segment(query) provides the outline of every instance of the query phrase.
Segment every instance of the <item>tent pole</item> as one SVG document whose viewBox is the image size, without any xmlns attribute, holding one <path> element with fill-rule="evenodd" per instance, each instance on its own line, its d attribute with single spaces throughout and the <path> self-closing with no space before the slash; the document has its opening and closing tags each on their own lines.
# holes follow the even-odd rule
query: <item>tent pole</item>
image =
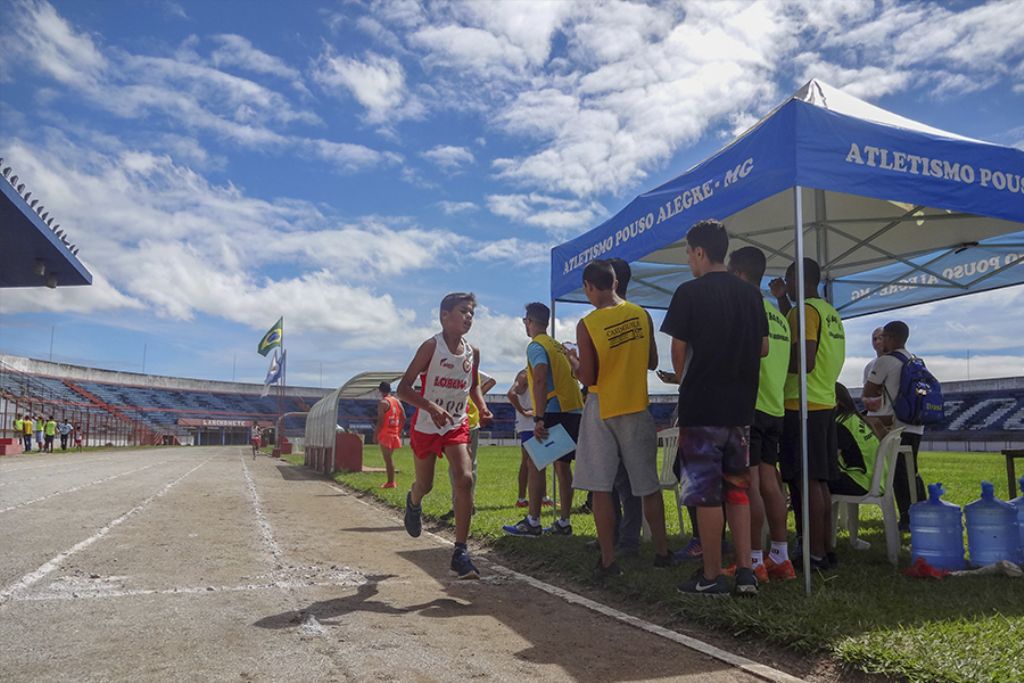
<svg viewBox="0 0 1024 683">
<path fill-rule="evenodd" d="M 559 493 L 556 467 L 556 463 L 551 463 L 552 489 L 552 497 L 553 526 L 559 518 L 558 509 L 559 511 Z M 557 340 L 556 329 L 556 299 L 551 298 L 551 330 L 550 334 L 552 338 Z M 541 507 L 541 518 L 543 511 L 543 504 Z"/>
<path fill-rule="evenodd" d="M 802 524 L 802 543 L 803 567 L 806 596 L 811 594 L 810 542 L 809 533 L 810 526 L 808 460 L 808 442 L 807 427 L 808 413 L 806 369 L 807 365 L 806 346 L 804 342 L 806 337 L 804 252 L 803 218 L 802 211 L 802 189 L 798 184 L 794 189 L 794 227 L 795 231 L 797 292 L 799 369 L 800 391 L 801 494 Z"/>
</svg>

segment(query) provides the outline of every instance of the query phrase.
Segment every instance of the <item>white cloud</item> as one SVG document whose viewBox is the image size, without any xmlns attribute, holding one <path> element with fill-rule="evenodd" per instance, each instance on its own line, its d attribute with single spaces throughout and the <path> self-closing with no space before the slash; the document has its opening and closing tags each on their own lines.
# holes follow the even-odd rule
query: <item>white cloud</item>
<svg viewBox="0 0 1024 683">
<path fill-rule="evenodd" d="M 450 173 L 460 170 L 465 166 L 475 163 L 475 158 L 471 150 L 465 147 L 446 145 L 438 145 L 420 155 L 435 164 L 444 171 Z"/>
<path fill-rule="evenodd" d="M 255 73 L 275 76 L 290 81 L 295 88 L 304 92 L 306 87 L 302 83 L 300 74 L 297 70 L 289 66 L 281 59 L 255 48 L 249 40 L 242 36 L 234 34 L 222 34 L 213 37 L 221 45 L 210 56 L 212 63 L 216 66 L 232 66 Z"/>
<path fill-rule="evenodd" d="M 526 194 L 488 195 L 487 200 L 488 209 L 496 215 L 507 218 L 511 221 L 542 228 L 556 234 L 564 234 L 569 230 L 593 227 L 596 218 L 605 214 L 605 210 L 599 203 L 553 197 L 537 193 Z"/>
<path fill-rule="evenodd" d="M 418 99 L 407 90 L 404 70 L 399 60 L 368 52 L 365 61 L 336 55 L 330 47 L 326 47 L 316 64 L 313 74 L 314 79 L 328 92 L 333 94 L 350 93 L 366 110 L 367 121 L 374 124 L 385 124 L 408 118 L 419 118 L 424 110 Z"/>
<path fill-rule="evenodd" d="M 187 39 L 173 58 L 132 53 L 117 49 L 101 50 L 89 35 L 76 30 L 46 2 L 19 2 L 3 37 L 13 48 L 11 54 L 81 94 L 88 103 L 125 119 L 168 118 L 193 135 L 198 131 L 211 133 L 218 139 L 272 154 L 295 150 L 333 163 L 343 172 L 396 163 L 401 156 L 357 144 L 293 135 L 278 129 L 296 124 L 315 125 L 322 123 L 316 113 L 295 107 L 287 97 L 259 83 L 220 70 L 205 62 L 193 49 L 198 40 Z M 286 66 L 236 37 L 227 37 L 217 59 L 230 61 L 246 54 L 254 60 L 250 65 L 258 72 L 274 70 L 291 75 Z"/>
<path fill-rule="evenodd" d="M 479 207 L 473 202 L 468 201 L 458 202 L 444 200 L 437 203 L 438 205 L 446 215 L 453 215 L 478 210 Z"/>
</svg>

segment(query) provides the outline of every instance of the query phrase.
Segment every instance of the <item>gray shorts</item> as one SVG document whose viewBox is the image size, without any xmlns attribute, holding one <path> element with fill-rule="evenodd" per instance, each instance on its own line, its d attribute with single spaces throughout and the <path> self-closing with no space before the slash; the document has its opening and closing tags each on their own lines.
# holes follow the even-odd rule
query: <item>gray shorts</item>
<svg viewBox="0 0 1024 683">
<path fill-rule="evenodd" d="M 633 495 L 643 497 L 661 490 L 657 466 L 657 434 L 653 418 L 647 410 L 613 417 L 606 420 L 600 419 L 599 398 L 596 394 L 589 394 L 586 400 L 581 421 L 576 457 L 576 465 L 573 484 L 576 489 L 600 492 L 612 492 L 620 462 L 624 465 L 629 477 Z"/>
</svg>

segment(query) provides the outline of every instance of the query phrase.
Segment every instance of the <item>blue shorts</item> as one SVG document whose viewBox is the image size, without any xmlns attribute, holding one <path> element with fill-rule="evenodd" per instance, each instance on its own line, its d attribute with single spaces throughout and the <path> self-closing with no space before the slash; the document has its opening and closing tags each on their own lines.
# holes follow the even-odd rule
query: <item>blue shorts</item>
<svg viewBox="0 0 1024 683">
<path fill-rule="evenodd" d="M 518 437 L 521 443 L 525 443 L 528 440 L 534 436 L 534 432 L 532 431 L 524 431 L 518 432 Z"/>
</svg>

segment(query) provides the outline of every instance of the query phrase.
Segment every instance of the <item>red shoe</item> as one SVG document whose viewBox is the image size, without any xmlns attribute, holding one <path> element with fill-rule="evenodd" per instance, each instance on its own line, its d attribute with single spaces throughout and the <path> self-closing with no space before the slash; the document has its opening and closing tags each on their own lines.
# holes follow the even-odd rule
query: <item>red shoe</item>
<svg viewBox="0 0 1024 683">
<path fill-rule="evenodd" d="M 781 563 L 777 563 L 769 557 L 764 562 L 768 576 L 774 581 L 784 581 L 793 580 L 797 578 L 792 562 L 788 559 Z"/>
<path fill-rule="evenodd" d="M 396 488 L 396 483 L 394 482 L 386 482 L 379 487 L 382 489 L 392 489 Z"/>
<path fill-rule="evenodd" d="M 545 496 L 542 501 L 542 505 L 545 507 L 553 507 L 554 503 L 554 501 L 549 497 Z"/>
<path fill-rule="evenodd" d="M 529 502 L 528 501 L 524 499 L 520 499 L 515 503 L 515 507 L 518 508 L 525 508 L 529 506 Z"/>
<path fill-rule="evenodd" d="M 762 563 L 753 570 L 759 584 L 762 585 L 769 582 L 769 574 L 764 563 Z M 737 567 L 735 563 L 723 569 L 723 574 L 731 577 L 735 575 Z"/>
</svg>

